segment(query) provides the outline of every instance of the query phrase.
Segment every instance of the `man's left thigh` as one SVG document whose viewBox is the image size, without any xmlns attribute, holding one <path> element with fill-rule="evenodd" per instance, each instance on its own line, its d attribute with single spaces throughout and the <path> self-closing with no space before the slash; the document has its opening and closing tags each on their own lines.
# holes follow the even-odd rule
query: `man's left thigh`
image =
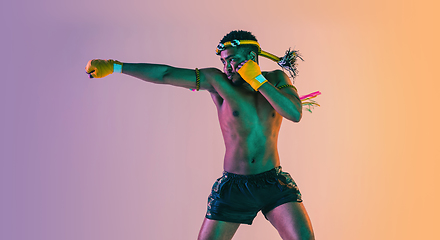
<svg viewBox="0 0 440 240">
<path fill-rule="evenodd" d="M 266 213 L 266 217 L 277 230 L 283 239 L 293 239 L 310 240 L 314 239 L 314 235 L 311 223 L 309 217 L 305 208 L 302 202 L 290 202 L 283 204 Z"/>
</svg>

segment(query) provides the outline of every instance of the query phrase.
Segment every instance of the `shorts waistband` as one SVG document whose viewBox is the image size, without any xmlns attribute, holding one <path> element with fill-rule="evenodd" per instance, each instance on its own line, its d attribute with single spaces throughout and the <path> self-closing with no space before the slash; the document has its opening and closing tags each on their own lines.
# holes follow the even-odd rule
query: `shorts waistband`
<svg viewBox="0 0 440 240">
<path fill-rule="evenodd" d="M 223 171 L 223 175 L 224 177 L 238 180 L 247 180 L 258 179 L 266 177 L 272 177 L 278 175 L 282 170 L 281 166 L 279 166 L 272 169 L 261 173 L 249 175 L 243 175 L 232 173 L 225 171 Z"/>
</svg>

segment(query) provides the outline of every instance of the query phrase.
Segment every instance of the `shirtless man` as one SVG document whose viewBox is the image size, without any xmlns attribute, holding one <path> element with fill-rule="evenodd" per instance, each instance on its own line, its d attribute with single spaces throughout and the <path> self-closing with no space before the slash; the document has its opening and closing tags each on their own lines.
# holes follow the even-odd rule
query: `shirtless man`
<svg viewBox="0 0 440 240">
<path fill-rule="evenodd" d="M 198 239 L 231 239 L 241 223 L 250 224 L 260 210 L 277 230 L 283 239 L 314 239 L 312 227 L 301 199 L 301 195 L 295 183 L 288 173 L 282 172 L 277 147 L 278 134 L 283 117 L 294 122 L 299 122 L 302 114 L 302 105 L 300 99 L 289 78 L 282 70 L 261 73 L 258 64 L 258 56 L 261 51 L 254 36 L 248 31 L 232 31 L 222 39 L 217 51 L 223 64 L 223 72 L 215 68 L 207 68 L 198 70 L 177 68 L 165 65 L 123 63 L 111 60 L 90 60 L 86 67 L 86 72 L 93 78 L 103 77 L 114 72 L 120 72 L 152 83 L 172 85 L 209 91 L 218 111 L 218 117 L 226 149 L 224 160 L 224 173 L 214 184 L 208 200 L 208 210 L 199 233 Z"/>
</svg>

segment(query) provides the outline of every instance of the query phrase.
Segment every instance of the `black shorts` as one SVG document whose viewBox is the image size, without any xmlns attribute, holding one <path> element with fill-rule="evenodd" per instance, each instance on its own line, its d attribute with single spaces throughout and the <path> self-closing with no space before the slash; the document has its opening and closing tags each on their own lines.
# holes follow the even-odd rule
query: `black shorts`
<svg viewBox="0 0 440 240">
<path fill-rule="evenodd" d="M 214 184 L 210 195 L 208 198 L 208 206 L 206 218 L 216 220 L 238 223 L 251 224 L 257 213 L 261 210 L 265 217 L 267 213 L 278 206 L 288 202 L 302 202 L 301 195 L 299 190 L 296 184 L 288 173 L 282 171 L 280 166 L 270 170 L 259 174 L 251 175 L 240 175 L 224 171 L 222 177 L 218 178 Z"/>
</svg>

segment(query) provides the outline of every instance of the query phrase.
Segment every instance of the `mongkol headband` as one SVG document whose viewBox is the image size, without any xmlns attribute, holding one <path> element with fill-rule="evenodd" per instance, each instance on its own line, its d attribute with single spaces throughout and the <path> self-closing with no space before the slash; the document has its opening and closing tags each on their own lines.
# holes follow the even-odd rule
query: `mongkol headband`
<svg viewBox="0 0 440 240">
<path fill-rule="evenodd" d="M 221 51 L 222 51 L 229 47 L 236 47 L 240 45 L 253 45 L 258 47 L 258 55 L 265 57 L 273 61 L 277 62 L 278 65 L 289 72 L 292 79 L 297 76 L 298 72 L 296 67 L 297 63 L 296 62 L 298 58 L 303 61 L 302 57 L 300 56 L 298 51 L 288 49 L 283 57 L 277 57 L 277 56 L 262 50 L 258 42 L 253 40 L 233 40 L 228 42 L 218 44 L 216 51 L 216 55 L 220 55 Z"/>
</svg>

